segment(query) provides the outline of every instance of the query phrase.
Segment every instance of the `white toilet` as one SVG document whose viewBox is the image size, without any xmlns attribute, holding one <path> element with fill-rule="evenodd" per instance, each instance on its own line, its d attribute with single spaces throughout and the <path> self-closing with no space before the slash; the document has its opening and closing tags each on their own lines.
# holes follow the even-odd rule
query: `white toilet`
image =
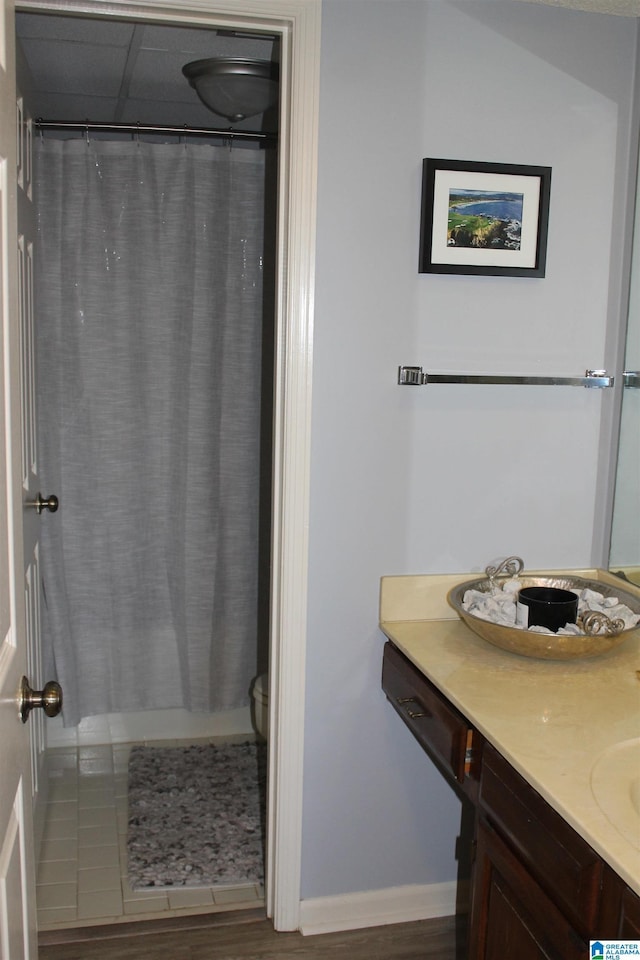
<svg viewBox="0 0 640 960">
<path fill-rule="evenodd" d="M 269 706 L 268 683 L 268 674 L 263 674 L 256 677 L 251 691 L 252 701 L 252 719 L 255 730 L 265 739 L 268 739 L 269 727 Z"/>
</svg>

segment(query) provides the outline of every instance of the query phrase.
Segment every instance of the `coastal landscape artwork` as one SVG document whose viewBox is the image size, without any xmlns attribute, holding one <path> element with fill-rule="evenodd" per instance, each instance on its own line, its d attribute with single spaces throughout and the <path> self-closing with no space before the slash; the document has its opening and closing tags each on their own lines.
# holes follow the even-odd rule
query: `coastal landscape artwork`
<svg viewBox="0 0 640 960">
<path fill-rule="evenodd" d="M 422 212 L 420 246 L 420 273 L 436 273 L 544 277 L 551 175 L 551 168 L 519 165 L 424 159 L 423 165 Z"/>
<path fill-rule="evenodd" d="M 468 190 L 458 188 L 449 191 L 449 209 L 447 239 L 448 246 L 519 250 L 521 241 L 523 194 L 496 191 Z"/>
</svg>

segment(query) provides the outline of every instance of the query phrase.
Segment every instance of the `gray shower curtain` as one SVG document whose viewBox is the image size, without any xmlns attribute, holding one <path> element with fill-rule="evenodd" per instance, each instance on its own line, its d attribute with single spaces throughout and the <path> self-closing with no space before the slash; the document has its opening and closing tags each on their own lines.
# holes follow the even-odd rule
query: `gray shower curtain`
<svg viewBox="0 0 640 960">
<path fill-rule="evenodd" d="M 63 686 L 65 725 L 94 714 L 175 707 L 199 711 L 225 710 L 245 704 L 256 667 L 260 375 L 262 296 L 264 153 L 224 146 L 44 139 L 36 145 L 36 184 L 39 215 L 36 273 L 37 354 L 40 454 L 43 492 L 59 495 L 60 511 L 43 515 L 41 545 L 44 656 Z"/>
</svg>

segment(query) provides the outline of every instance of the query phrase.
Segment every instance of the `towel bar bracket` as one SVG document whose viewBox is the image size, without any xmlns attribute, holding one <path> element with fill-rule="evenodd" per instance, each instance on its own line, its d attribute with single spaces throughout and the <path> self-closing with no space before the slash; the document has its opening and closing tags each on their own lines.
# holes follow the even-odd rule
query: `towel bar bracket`
<svg viewBox="0 0 640 960">
<path fill-rule="evenodd" d="M 403 385 L 426 385 L 428 375 L 423 372 L 422 367 L 414 366 L 400 366 L 398 369 L 398 384 Z"/>
<path fill-rule="evenodd" d="M 539 376 L 488 375 L 478 374 L 435 374 L 424 372 L 422 366 L 399 366 L 398 371 L 398 385 L 415 386 L 440 383 L 459 384 L 489 384 L 577 386 L 600 389 L 614 387 L 614 377 L 608 375 L 606 370 L 594 370 L 588 369 L 583 377 Z"/>
</svg>

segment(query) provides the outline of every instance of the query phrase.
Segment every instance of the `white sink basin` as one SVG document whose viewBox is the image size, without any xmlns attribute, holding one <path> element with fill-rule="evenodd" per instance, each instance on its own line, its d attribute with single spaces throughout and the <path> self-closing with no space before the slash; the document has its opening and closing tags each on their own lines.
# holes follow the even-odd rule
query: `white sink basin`
<svg viewBox="0 0 640 960">
<path fill-rule="evenodd" d="M 640 738 L 620 742 L 606 750 L 595 763 L 591 775 L 591 789 L 598 805 L 609 821 L 627 841 L 640 851 Z"/>
</svg>

